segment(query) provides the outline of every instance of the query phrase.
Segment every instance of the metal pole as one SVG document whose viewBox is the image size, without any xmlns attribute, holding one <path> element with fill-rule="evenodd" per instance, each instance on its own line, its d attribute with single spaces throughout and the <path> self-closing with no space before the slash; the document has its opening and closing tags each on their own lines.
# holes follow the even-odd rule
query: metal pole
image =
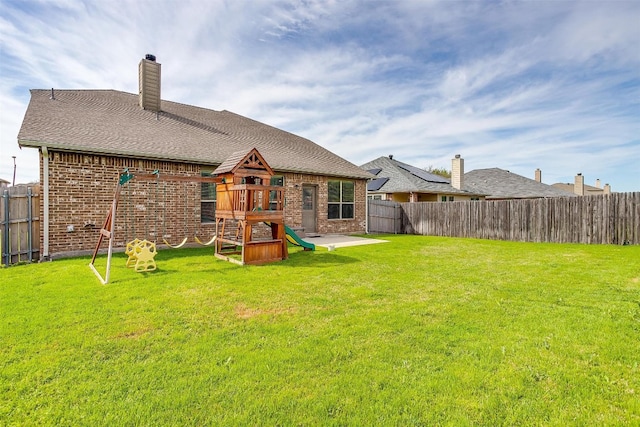
<svg viewBox="0 0 640 427">
<path fill-rule="evenodd" d="M 16 156 L 12 156 L 14 165 L 13 175 L 13 179 L 12 186 L 15 186 L 16 168 Z"/>
</svg>

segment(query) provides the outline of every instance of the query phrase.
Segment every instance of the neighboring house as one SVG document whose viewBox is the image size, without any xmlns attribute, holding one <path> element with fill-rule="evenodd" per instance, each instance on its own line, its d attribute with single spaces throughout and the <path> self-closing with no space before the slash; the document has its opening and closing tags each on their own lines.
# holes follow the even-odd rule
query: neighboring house
<svg viewBox="0 0 640 427">
<path fill-rule="evenodd" d="M 0 189 L 7 188 L 9 185 L 10 183 L 11 182 L 0 178 Z"/>
<path fill-rule="evenodd" d="M 465 185 L 470 189 L 487 194 L 486 199 L 491 200 L 516 199 L 546 198 L 553 197 L 571 197 L 571 195 L 550 185 L 545 184 L 541 182 L 541 173 L 539 169 L 536 172 L 536 179 L 530 179 L 503 169 L 497 168 L 489 168 L 487 169 L 477 169 L 464 174 Z"/>
<path fill-rule="evenodd" d="M 579 172 L 575 177 L 574 183 L 555 183 L 551 185 L 555 188 L 579 196 L 611 194 L 611 188 L 609 184 L 605 184 L 603 188 L 599 179 L 596 180 L 595 186 L 592 186 L 584 184 L 584 176 Z"/>
<path fill-rule="evenodd" d="M 112 90 L 31 90 L 31 98 L 18 137 L 19 146 L 36 148 L 40 151 L 41 213 L 41 251 L 43 258 L 64 253 L 93 249 L 98 239 L 99 230 L 111 203 L 119 174 L 126 168 L 133 173 L 158 173 L 187 177 L 207 176 L 234 152 L 256 148 L 277 174 L 272 183 L 285 186 L 285 222 L 289 227 L 304 228 L 307 233 L 358 233 L 366 230 L 366 183 L 373 175 L 307 139 L 227 111 L 216 111 L 160 99 L 160 65 L 151 54 L 139 63 L 139 95 Z M 213 233 L 216 198 L 215 187 L 209 184 L 186 183 L 167 187 L 155 186 L 155 192 L 162 195 L 153 199 L 152 188 L 144 193 L 151 206 L 135 206 L 137 215 L 156 221 L 162 216 L 162 234 L 178 238 L 188 232 Z M 117 218 L 117 232 L 122 236 L 123 220 Z"/>
<path fill-rule="evenodd" d="M 535 181 L 499 168 L 480 169 L 464 173 L 464 160 L 457 154 L 452 160 L 451 179 L 432 174 L 416 167 L 394 160 L 392 156 L 379 158 L 360 166 L 377 176 L 376 179 L 368 183 L 368 198 L 406 202 L 439 201 L 520 199 L 531 198 L 565 197 L 572 195 L 541 182 L 541 171 L 537 169 Z"/>
<path fill-rule="evenodd" d="M 359 166 L 363 169 L 375 175 L 377 177 L 367 185 L 368 197 L 373 199 L 390 200 L 401 202 L 425 202 L 448 201 L 475 200 L 484 199 L 484 193 L 472 190 L 463 185 L 462 174 L 464 170 L 464 160 L 458 154 L 452 161 L 452 178 L 450 179 L 434 174 L 394 159 L 393 156 L 381 157 Z"/>
</svg>

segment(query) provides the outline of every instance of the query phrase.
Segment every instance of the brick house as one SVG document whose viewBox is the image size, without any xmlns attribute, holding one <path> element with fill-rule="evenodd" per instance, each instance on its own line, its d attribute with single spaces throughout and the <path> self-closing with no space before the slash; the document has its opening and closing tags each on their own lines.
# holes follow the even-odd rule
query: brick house
<svg viewBox="0 0 640 427">
<path fill-rule="evenodd" d="M 132 173 L 156 173 L 188 177 L 207 176 L 234 152 L 256 148 L 276 173 L 273 184 L 285 186 L 285 223 L 292 228 L 303 228 L 306 233 L 363 233 L 366 229 L 366 186 L 371 174 L 307 139 L 228 111 L 216 111 L 161 99 L 161 66 L 151 54 L 139 63 L 139 94 L 108 90 L 31 90 L 31 97 L 18 137 L 19 146 L 39 149 L 40 154 L 41 210 L 41 253 L 43 259 L 92 250 L 97 242 L 99 230 L 112 201 L 119 174 L 126 169 Z M 207 236 L 213 233 L 216 200 L 215 185 L 195 182 L 160 183 L 156 182 L 132 182 L 122 194 L 116 218 L 116 246 L 121 246 L 135 234 L 156 240 L 180 241 L 184 236 Z"/>
</svg>

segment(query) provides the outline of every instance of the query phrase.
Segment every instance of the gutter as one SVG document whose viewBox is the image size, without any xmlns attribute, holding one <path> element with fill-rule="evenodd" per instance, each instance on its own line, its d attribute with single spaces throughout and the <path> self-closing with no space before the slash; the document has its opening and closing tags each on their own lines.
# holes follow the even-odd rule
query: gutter
<svg viewBox="0 0 640 427">
<path fill-rule="evenodd" d="M 72 146 L 49 141 L 41 141 L 33 139 L 18 140 L 21 147 L 36 148 L 42 148 L 44 143 L 53 150 L 63 152 L 79 153 L 91 155 L 99 155 L 161 161 L 202 165 L 213 166 L 219 166 L 225 159 L 219 161 L 215 161 L 194 157 L 182 156 L 163 156 L 156 154 L 125 150 L 109 150 L 96 147 L 88 147 Z M 371 179 L 375 176 L 362 169 L 362 173 L 353 173 L 349 172 L 342 174 L 336 174 L 335 172 L 287 167 L 273 166 L 269 163 L 273 170 L 278 173 L 293 173 L 349 179 Z M 356 169 L 360 168 L 354 165 Z"/>
</svg>

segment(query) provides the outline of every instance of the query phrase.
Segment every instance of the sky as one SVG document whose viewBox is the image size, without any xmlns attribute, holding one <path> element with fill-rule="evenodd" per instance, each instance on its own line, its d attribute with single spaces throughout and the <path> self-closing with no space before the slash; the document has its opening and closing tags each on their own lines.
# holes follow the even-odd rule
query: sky
<svg viewBox="0 0 640 427">
<path fill-rule="evenodd" d="M 583 173 L 586 184 L 609 183 L 615 192 L 640 191 L 640 1 L 571 1 L 273 0 L 115 0 L 109 1 L 45 0 L 0 0 L 0 177 L 11 182 L 16 160 L 16 183 L 38 181 L 38 150 L 18 147 L 17 136 L 30 98 L 29 89 L 111 89 L 138 94 L 137 65 L 146 54 L 153 54 L 162 65 L 162 99 L 218 110 L 228 110 L 305 137 L 358 165 L 382 156 L 394 155 L 394 159 L 419 167 L 451 168 L 451 159 L 458 153 L 465 159 L 465 171 L 498 167 L 533 179 L 535 168 L 541 168 L 543 183 L 573 182 L 575 174 Z"/>
</svg>

